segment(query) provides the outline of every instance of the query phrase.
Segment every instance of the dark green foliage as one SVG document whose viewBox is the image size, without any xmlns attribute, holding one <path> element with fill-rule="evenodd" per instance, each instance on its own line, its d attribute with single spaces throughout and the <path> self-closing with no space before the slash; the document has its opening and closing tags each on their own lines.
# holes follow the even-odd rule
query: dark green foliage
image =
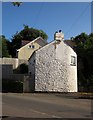
<svg viewBox="0 0 93 120">
<path fill-rule="evenodd" d="M 23 73 L 28 73 L 28 65 L 24 64 L 22 64 L 18 67 L 20 67 L 20 73 L 25 74 Z"/>
<path fill-rule="evenodd" d="M 44 31 L 32 28 L 30 28 L 26 25 L 24 25 L 24 29 L 19 32 L 18 32 L 13 36 L 12 41 L 15 39 L 22 40 L 30 40 L 31 41 L 40 36 L 45 40 L 47 40 L 48 36 L 47 35 Z"/>
<path fill-rule="evenodd" d="M 12 57 L 12 53 L 13 49 L 12 44 L 10 41 L 7 41 L 7 47 L 9 54 L 10 57 Z"/>
<path fill-rule="evenodd" d="M 80 86 L 83 86 L 88 88 L 89 89 L 92 85 L 93 87 L 93 77 L 91 77 L 89 76 L 93 76 L 93 33 L 92 33 L 89 35 L 88 35 L 84 33 L 79 34 L 81 35 L 76 36 L 73 40 L 75 43 L 76 44 L 75 49 L 78 56 L 78 63 L 79 63 L 81 58 L 81 64 L 79 64 L 78 68 L 78 81 Z M 79 69 L 80 65 L 84 67 L 81 69 Z"/>
<path fill-rule="evenodd" d="M 2 57 L 9 57 L 13 56 L 11 57 L 16 57 L 17 48 L 18 50 L 21 46 L 22 40 L 27 40 L 31 41 L 35 39 L 40 36 L 45 40 L 47 40 L 48 36 L 47 35 L 44 31 L 32 28 L 27 27 L 29 26 L 24 25 L 24 29 L 19 32 L 15 32 L 17 33 L 13 35 L 11 40 L 13 40 L 11 42 L 4 37 L 6 36 L 0 36 L 0 57 L 2 54 Z"/>
<path fill-rule="evenodd" d="M 9 46 L 8 46 L 11 43 L 5 38 L 5 36 L 0 36 L 0 40 L 1 41 L 0 44 L 2 44 L 2 45 L 0 45 L 0 46 L 2 46 L 0 47 L 0 51 L 2 51 L 2 57 L 11 57 L 11 55 L 9 54 Z M 2 47 L 2 48 L 1 47 Z"/>
<path fill-rule="evenodd" d="M 13 5 L 19 7 L 22 3 L 23 2 L 12 2 Z"/>
<path fill-rule="evenodd" d="M 13 57 L 17 56 L 16 55 L 16 50 L 20 48 L 21 46 L 21 40 L 27 40 L 31 41 L 35 39 L 40 36 L 45 40 L 47 40 L 48 36 L 47 35 L 44 31 L 32 28 L 30 28 L 26 25 L 24 25 L 24 29 L 19 32 L 18 32 L 12 36 L 12 45 L 13 49 L 12 53 L 13 51 L 12 56 Z"/>
<path fill-rule="evenodd" d="M 87 53 L 88 51 L 89 50 L 93 50 L 93 33 L 92 33 L 89 35 L 88 35 L 84 33 L 79 34 L 81 35 L 76 36 L 73 40 L 76 44 L 76 48 L 77 46 L 76 52 L 81 55 L 83 51 L 84 54 L 86 50 Z M 93 53 L 92 52 L 92 54 L 93 54 Z"/>
<path fill-rule="evenodd" d="M 7 80 L 2 80 L 2 92 L 9 92 L 18 93 L 23 92 L 23 83 L 21 81 Z"/>
<path fill-rule="evenodd" d="M 86 78 L 84 75 L 85 74 L 80 73 L 79 81 L 79 91 L 86 92 L 93 92 L 93 75 L 91 75 Z M 81 87 L 82 89 L 81 91 L 80 89 Z"/>
<path fill-rule="evenodd" d="M 22 64 L 20 64 L 17 69 L 14 70 L 14 73 L 21 74 L 27 74 L 28 72 L 28 65 L 24 63 Z"/>
</svg>

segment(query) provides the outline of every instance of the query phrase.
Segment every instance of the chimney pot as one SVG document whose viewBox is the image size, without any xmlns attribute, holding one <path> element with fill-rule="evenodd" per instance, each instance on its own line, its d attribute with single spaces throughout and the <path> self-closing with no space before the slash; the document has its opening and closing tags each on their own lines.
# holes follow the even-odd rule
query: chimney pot
<svg viewBox="0 0 93 120">
<path fill-rule="evenodd" d="M 59 30 L 59 32 L 62 32 L 62 30 Z"/>
<path fill-rule="evenodd" d="M 64 33 L 63 35 L 62 30 L 59 30 L 59 32 L 56 31 L 54 35 L 54 40 L 60 40 L 60 41 L 64 40 Z"/>
</svg>

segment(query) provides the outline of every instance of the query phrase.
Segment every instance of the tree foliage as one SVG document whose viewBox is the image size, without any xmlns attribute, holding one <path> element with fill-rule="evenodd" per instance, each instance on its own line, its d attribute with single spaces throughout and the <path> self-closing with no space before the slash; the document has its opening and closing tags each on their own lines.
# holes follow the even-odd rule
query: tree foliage
<svg viewBox="0 0 93 120">
<path fill-rule="evenodd" d="M 88 35 L 85 33 L 81 33 L 81 34 L 75 37 L 74 38 L 73 40 L 75 43 L 76 44 L 75 49 L 77 53 L 78 57 L 78 63 L 79 63 L 81 59 L 82 63 L 81 65 L 84 67 L 82 69 L 78 69 L 78 76 L 79 82 L 83 87 L 83 85 L 87 86 L 91 85 L 89 86 L 93 85 L 93 77 L 90 76 L 93 76 L 93 33 L 92 33 Z"/>
<path fill-rule="evenodd" d="M 14 73 L 21 74 L 19 73 L 23 74 L 27 74 L 28 72 L 28 65 L 24 63 L 20 64 L 14 71 Z"/>
<path fill-rule="evenodd" d="M 12 56 L 15 57 L 16 51 L 18 49 L 21 47 L 21 41 L 23 40 L 27 40 L 32 41 L 38 37 L 40 36 L 45 40 L 47 40 L 48 37 L 46 33 L 42 30 L 34 29 L 35 28 L 30 28 L 26 25 L 25 24 L 23 30 L 19 31 L 21 32 L 15 32 L 17 33 L 13 35 L 12 38 L 12 43 L 13 51 Z"/>
<path fill-rule="evenodd" d="M 10 57 L 9 52 L 9 47 L 8 46 L 10 42 L 5 38 L 6 37 L 2 35 L 1 37 L 0 35 L 0 41 L 3 41 L 1 42 L 0 43 L 2 43 L 2 50 L 0 49 L 2 52 L 2 57 Z M 0 46 L 1 46 L 1 45 L 0 44 Z"/>
<path fill-rule="evenodd" d="M 12 2 L 13 5 L 19 7 L 22 3 L 23 2 Z"/>
<path fill-rule="evenodd" d="M 81 33 L 81 34 L 75 37 L 74 40 L 76 44 L 77 49 L 76 50 L 79 55 L 83 54 L 82 53 L 82 52 L 85 53 L 89 51 L 90 49 L 90 52 L 93 48 L 93 33 L 89 34 L 91 35 L 84 34 L 86 33 Z"/>
</svg>

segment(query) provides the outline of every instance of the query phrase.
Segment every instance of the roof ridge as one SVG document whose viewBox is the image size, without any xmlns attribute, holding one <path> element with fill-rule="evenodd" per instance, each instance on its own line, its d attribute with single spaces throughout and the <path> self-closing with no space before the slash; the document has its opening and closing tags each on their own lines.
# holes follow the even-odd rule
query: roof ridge
<svg viewBox="0 0 93 120">
<path fill-rule="evenodd" d="M 45 42 L 43 38 L 40 36 L 38 37 L 25 45 L 18 49 L 16 50 L 18 51 L 26 46 L 27 46 L 32 43 L 38 40 L 39 39 L 40 39 L 44 42 Z M 47 42 L 46 41 L 46 43 L 47 43 Z"/>
</svg>

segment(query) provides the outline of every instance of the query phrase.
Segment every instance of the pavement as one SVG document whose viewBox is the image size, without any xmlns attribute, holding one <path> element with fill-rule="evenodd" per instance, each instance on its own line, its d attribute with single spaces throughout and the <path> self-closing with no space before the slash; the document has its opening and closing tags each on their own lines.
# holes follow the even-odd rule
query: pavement
<svg viewBox="0 0 93 120">
<path fill-rule="evenodd" d="M 3 93 L 2 96 L 2 116 L 3 116 L 2 120 L 33 120 L 37 119 L 38 120 L 45 119 L 43 120 L 47 119 L 56 120 L 54 119 L 71 120 L 92 120 L 92 115 L 91 117 L 92 109 L 92 100 L 90 99 L 81 99 L 75 95 L 70 94 L 66 94 L 48 93 L 21 93 L 23 94 L 17 93 Z"/>
</svg>

